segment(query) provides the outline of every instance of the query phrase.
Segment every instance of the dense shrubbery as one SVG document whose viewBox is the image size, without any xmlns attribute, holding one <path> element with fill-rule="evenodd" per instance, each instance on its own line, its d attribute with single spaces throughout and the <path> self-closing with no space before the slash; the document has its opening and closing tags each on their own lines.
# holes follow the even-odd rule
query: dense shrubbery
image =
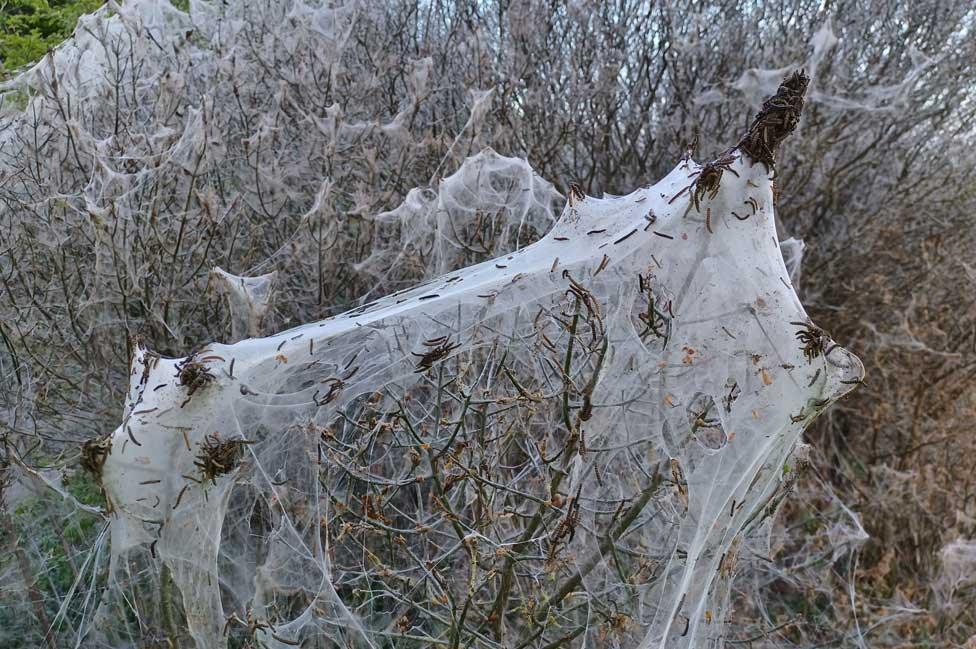
<svg viewBox="0 0 976 649">
<path fill-rule="evenodd" d="M 104 42 L 109 74 L 78 84 L 68 62 L 86 65 L 79 53 L 39 67 L 7 90 L 0 122 L 0 302 L 2 421 L 8 446 L 35 464 L 39 453 L 103 433 L 117 424 L 132 337 L 142 336 L 152 348 L 175 356 L 229 334 L 230 321 L 208 277 L 212 265 L 249 275 L 278 270 L 278 294 L 266 323 L 271 330 L 327 316 L 455 266 L 479 260 L 506 246 L 479 209 L 460 237 L 439 230 L 436 218 L 413 225 L 388 212 L 436 213 L 438 183 L 484 147 L 522 158 L 565 193 L 574 181 L 591 194 L 623 193 L 663 175 L 694 138 L 704 159 L 737 140 L 758 101 L 776 87 L 787 67 L 805 65 L 814 82 L 804 121 L 782 156 L 777 184 L 783 238 L 793 234 L 807 242 L 800 293 L 815 319 L 866 361 L 868 383 L 810 430 L 815 468 L 772 532 L 774 551 L 801 561 L 754 565 L 767 604 L 743 599 L 733 620 L 732 636 L 805 647 L 822 642 L 851 643 L 860 632 L 875 645 L 962 643 L 976 632 L 971 591 L 946 571 L 946 551 L 976 537 L 971 422 L 976 367 L 973 116 L 974 12 L 962 2 L 842 2 L 825 11 L 820 2 L 793 0 L 784 7 L 647 3 L 393 3 L 326 13 L 293 3 L 253 3 L 240 11 L 238 49 L 222 52 L 219 36 L 165 2 L 123 30 L 96 19 L 85 23 L 87 48 Z M 26 14 L 0 19 L 17 28 L 2 40 L 11 68 L 49 46 L 64 23 L 28 26 Z M 472 244 L 446 261 L 438 242 L 450 236 Z M 29 550 L 36 574 L 43 575 L 45 539 Z M 48 610 L 56 610 L 64 583 L 55 578 Z M 195 10 L 221 14 L 221 4 L 194 3 Z M 31 3 L 33 20 L 50 14 L 45 5 Z"/>
<path fill-rule="evenodd" d="M 48 49 L 53 48 L 70 36 L 80 16 L 93 11 L 103 4 L 103 0 L 16 0 L 6 0 L 0 7 L 0 64 L 8 71 L 36 61 L 42 57 Z"/>
</svg>

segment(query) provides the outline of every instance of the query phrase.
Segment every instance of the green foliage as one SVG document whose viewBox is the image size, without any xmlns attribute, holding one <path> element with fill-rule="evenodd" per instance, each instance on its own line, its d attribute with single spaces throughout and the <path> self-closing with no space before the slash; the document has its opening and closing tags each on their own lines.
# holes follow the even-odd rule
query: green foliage
<svg viewBox="0 0 976 649">
<path fill-rule="evenodd" d="M 0 61 L 4 70 L 8 71 L 39 60 L 47 51 L 71 35 L 80 16 L 92 12 L 102 5 L 104 0 L 0 0 Z"/>
<path fill-rule="evenodd" d="M 89 472 L 81 471 L 77 471 L 65 485 L 68 492 L 80 502 L 87 505 L 101 506 L 105 507 L 105 499 L 99 486 Z"/>
<path fill-rule="evenodd" d="M 25 497 L 13 508 L 12 517 L 13 528 L 25 535 L 20 538 L 10 539 L 0 529 L 0 548 L 9 548 L 16 544 L 29 549 L 29 555 L 33 558 L 40 556 L 42 563 L 32 565 L 37 581 L 35 585 L 45 599 L 48 616 L 53 620 L 62 599 L 74 583 L 78 570 L 92 547 L 99 530 L 99 520 L 92 515 L 74 513 L 69 505 L 52 509 L 50 500 L 38 497 Z M 0 605 L 0 646 L 25 647 L 41 646 L 38 638 L 33 635 L 38 629 L 30 618 L 18 615 L 14 607 Z M 104 506 L 104 499 L 99 487 L 89 473 L 78 471 L 64 480 L 64 488 L 79 501 L 87 504 Z M 20 577 L 18 558 L 12 552 L 0 555 L 0 573 Z M 70 609 L 68 619 L 73 621 L 77 613 Z M 10 645 L 5 643 L 18 640 L 24 643 Z"/>
<path fill-rule="evenodd" d="M 53 586 L 61 593 L 65 593 L 74 581 L 73 568 L 67 552 L 79 555 L 90 548 L 96 534 L 96 519 L 90 515 L 72 516 L 64 512 L 51 512 L 49 501 L 39 498 L 26 498 L 14 510 L 15 519 L 19 519 L 18 529 L 36 529 L 35 540 L 47 559 L 46 567 Z M 105 505 L 99 488 L 89 474 L 79 471 L 64 482 L 65 489 L 83 504 Z"/>
</svg>

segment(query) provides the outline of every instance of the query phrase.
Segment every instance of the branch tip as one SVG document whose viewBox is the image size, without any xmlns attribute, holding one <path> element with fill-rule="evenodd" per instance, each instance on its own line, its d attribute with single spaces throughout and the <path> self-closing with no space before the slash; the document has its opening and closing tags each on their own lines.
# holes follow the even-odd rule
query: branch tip
<svg viewBox="0 0 976 649">
<path fill-rule="evenodd" d="M 787 77 L 780 85 L 776 93 L 765 101 L 747 133 L 737 146 L 754 161 L 761 162 L 770 168 L 774 166 L 776 152 L 781 142 L 792 133 L 799 121 L 804 104 L 804 97 L 810 80 L 803 70 L 797 70 Z"/>
</svg>

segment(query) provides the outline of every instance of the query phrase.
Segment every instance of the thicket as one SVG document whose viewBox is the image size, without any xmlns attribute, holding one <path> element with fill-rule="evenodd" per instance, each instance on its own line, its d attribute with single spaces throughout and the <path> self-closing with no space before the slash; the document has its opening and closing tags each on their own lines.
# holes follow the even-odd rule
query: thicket
<svg viewBox="0 0 976 649">
<path fill-rule="evenodd" d="M 809 429 L 813 468 L 776 519 L 770 560 L 755 556 L 751 578 L 763 599 L 742 595 L 728 624 L 730 642 L 793 646 L 866 642 L 878 646 L 962 644 L 976 633 L 972 576 L 976 514 L 972 429 L 976 373 L 974 86 L 974 11 L 964 3 L 939 0 L 912 3 L 792 1 L 778 4 L 700 3 L 397 2 L 324 10 L 298 2 L 190 3 L 189 15 L 167 3 L 129 3 L 81 20 L 72 42 L 4 86 L 0 131 L 0 416 L 6 464 L 63 467 L 72 483 L 79 443 L 112 430 L 119 421 L 133 339 L 174 357 L 232 334 L 230 317 L 209 271 L 214 265 L 247 276 L 277 271 L 277 292 L 263 323 L 268 332 L 323 318 L 444 272 L 523 245 L 548 229 L 555 197 L 542 185 L 518 232 L 496 230 L 499 206 L 444 205 L 444 197 L 463 195 L 463 186 L 439 191 L 466 158 L 488 147 L 513 159 L 509 173 L 537 173 L 566 195 L 574 182 L 590 195 L 621 194 L 662 177 L 693 141 L 700 159 L 712 158 L 743 132 L 763 97 L 770 95 L 787 70 L 804 66 L 812 80 L 804 120 L 781 156 L 776 183 L 782 237 L 805 242 L 799 291 L 813 318 L 865 361 L 868 382 Z M 25 574 L 35 617 L 53 619 L 67 594 L 61 568 L 49 568 L 51 556 L 80 570 L 96 530 L 88 527 L 83 544 L 64 532 L 82 512 L 44 522 L 13 508 L 6 515 L 4 571 L 4 606 L 19 606 Z M 58 33 L 31 28 L 4 44 L 13 61 L 27 62 Z M 460 233 L 437 214 L 465 217 Z"/>
</svg>

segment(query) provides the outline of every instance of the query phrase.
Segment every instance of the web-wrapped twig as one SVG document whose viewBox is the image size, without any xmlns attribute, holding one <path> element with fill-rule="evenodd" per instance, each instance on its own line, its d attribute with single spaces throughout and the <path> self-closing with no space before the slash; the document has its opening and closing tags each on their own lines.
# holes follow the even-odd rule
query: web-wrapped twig
<svg viewBox="0 0 976 649">
<path fill-rule="evenodd" d="M 762 162 L 767 168 L 773 168 L 775 161 L 775 155 L 780 143 L 790 135 L 798 124 L 804 103 L 804 96 L 810 80 L 803 71 L 795 71 L 780 85 L 775 95 L 766 100 L 747 133 L 739 143 L 737 147 L 756 162 Z"/>
</svg>

